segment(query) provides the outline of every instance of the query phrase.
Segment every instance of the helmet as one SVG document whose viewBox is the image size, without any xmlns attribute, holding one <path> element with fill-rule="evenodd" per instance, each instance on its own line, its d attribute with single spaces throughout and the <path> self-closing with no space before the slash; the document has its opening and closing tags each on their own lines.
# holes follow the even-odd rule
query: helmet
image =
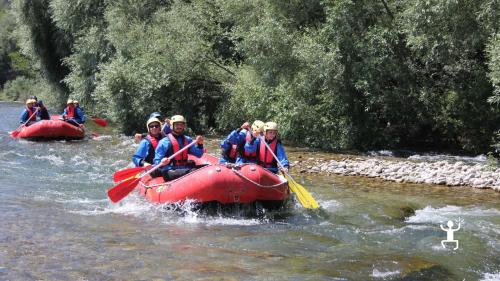
<svg viewBox="0 0 500 281">
<path fill-rule="evenodd" d="M 172 126 L 176 123 L 180 122 L 185 123 L 186 123 L 186 122 L 185 118 L 181 115 L 175 115 L 171 118 L 170 122 Z"/>
<path fill-rule="evenodd" d="M 147 125 L 147 129 L 149 130 L 149 125 L 152 123 L 156 122 L 160 124 L 160 128 L 162 124 L 161 121 L 157 118 L 149 118 L 146 125 Z"/>
<path fill-rule="evenodd" d="M 267 132 L 267 130 L 278 130 L 278 126 L 277 123 L 273 122 L 266 122 L 264 126 L 264 132 Z"/>
<path fill-rule="evenodd" d="M 35 100 L 30 98 L 31 99 L 27 99 L 26 101 L 26 105 L 31 104 L 33 104 L 37 102 Z"/>
<path fill-rule="evenodd" d="M 73 100 L 74 105 L 75 104 L 79 104 L 78 100 Z"/>
<path fill-rule="evenodd" d="M 35 100 L 35 102 L 38 101 L 37 97 L 34 95 L 29 98 Z"/>
<path fill-rule="evenodd" d="M 150 114 L 149 118 L 157 118 L 161 120 L 162 118 L 160 117 L 162 117 L 161 113 L 157 112 L 154 112 Z"/>
<path fill-rule="evenodd" d="M 265 123 L 259 120 L 255 120 L 252 125 L 251 128 L 253 132 L 259 131 L 260 132 L 264 131 L 263 130 L 264 125 Z"/>
<path fill-rule="evenodd" d="M 67 102 L 67 104 L 73 104 L 73 100 L 72 99 L 68 99 Z"/>
</svg>

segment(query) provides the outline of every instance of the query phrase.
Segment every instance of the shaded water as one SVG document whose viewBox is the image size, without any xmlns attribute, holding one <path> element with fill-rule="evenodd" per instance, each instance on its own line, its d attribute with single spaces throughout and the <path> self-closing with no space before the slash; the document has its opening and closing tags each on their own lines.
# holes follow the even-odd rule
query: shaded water
<svg viewBox="0 0 500 281">
<path fill-rule="evenodd" d="M 357 177 L 312 177 L 296 175 L 296 179 L 310 191 L 324 208 L 318 212 L 306 211 L 295 203 L 283 215 L 260 218 L 246 218 L 235 213 L 231 216 L 208 216 L 190 211 L 187 206 L 181 215 L 166 206 L 152 205 L 135 194 L 130 195 L 118 204 L 113 204 L 106 198 L 106 189 L 113 185 L 111 176 L 114 171 L 127 166 L 134 149 L 131 138 L 108 134 L 100 128 L 88 126 L 102 135 L 99 139 L 68 142 L 32 142 L 11 139 L 7 132 L 16 128 L 21 105 L 12 103 L 0 103 L 0 253 L 0 280 L 312 280 L 500 280 L 500 194 L 489 190 L 410 184 L 399 184 Z M 460 218 L 462 222 L 461 229 L 454 234 L 460 245 L 458 250 L 444 249 L 440 243 L 447 235 L 439 226 Z M 417 211 L 405 220 L 401 219 L 408 207 Z M 296 152 L 290 158 L 299 157 Z"/>
</svg>

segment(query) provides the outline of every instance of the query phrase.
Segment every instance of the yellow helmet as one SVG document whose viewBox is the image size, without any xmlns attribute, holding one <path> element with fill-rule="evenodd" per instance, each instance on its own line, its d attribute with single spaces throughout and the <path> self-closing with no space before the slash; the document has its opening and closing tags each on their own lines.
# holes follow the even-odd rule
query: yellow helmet
<svg viewBox="0 0 500 281">
<path fill-rule="evenodd" d="M 174 115 L 170 120 L 171 125 L 173 126 L 174 124 L 179 122 L 186 123 L 186 122 L 185 118 L 181 115 Z"/>
<path fill-rule="evenodd" d="M 74 101 L 72 99 L 68 99 L 67 102 L 67 104 L 73 104 Z"/>
<path fill-rule="evenodd" d="M 149 132 L 149 126 L 150 124 L 155 122 L 159 123 L 161 129 L 162 123 L 158 118 L 151 118 L 149 119 L 148 120 L 146 126 L 147 124 L 147 129 Z"/>
<path fill-rule="evenodd" d="M 267 132 L 267 130 L 278 130 L 278 126 L 277 123 L 273 122 L 266 122 L 264 125 L 264 132 Z"/>
<path fill-rule="evenodd" d="M 262 132 L 265 124 L 264 122 L 259 120 L 255 120 L 252 125 L 251 128 L 253 132 L 259 131 L 257 132 Z"/>
<path fill-rule="evenodd" d="M 31 104 L 33 104 L 37 102 L 33 99 L 27 99 L 26 101 L 26 105 Z"/>
<path fill-rule="evenodd" d="M 73 104 L 79 104 L 78 100 L 73 100 Z"/>
</svg>

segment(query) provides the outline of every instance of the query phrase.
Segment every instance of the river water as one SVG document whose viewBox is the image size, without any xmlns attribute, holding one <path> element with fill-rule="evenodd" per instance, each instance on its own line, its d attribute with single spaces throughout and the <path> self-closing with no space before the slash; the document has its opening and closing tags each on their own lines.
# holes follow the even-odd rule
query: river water
<svg viewBox="0 0 500 281">
<path fill-rule="evenodd" d="M 150 204 L 134 193 L 115 205 L 107 199 L 106 190 L 113 185 L 111 174 L 115 171 L 128 165 L 134 149 L 132 139 L 88 124 L 89 129 L 101 137 L 79 141 L 32 142 L 12 139 L 7 133 L 18 126 L 18 117 L 22 107 L 16 103 L 0 103 L 0 280 L 500 280 L 500 193 L 472 188 L 392 183 L 368 178 L 333 176 L 327 177 L 295 175 L 296 179 L 313 194 L 323 208 L 319 211 L 306 211 L 295 202 L 283 213 L 256 218 L 242 216 L 237 212 L 221 215 L 208 215 L 191 211 L 187 206 L 180 206 L 183 212 L 164 206 Z M 446 240 L 446 233 L 439 226 L 447 227 L 448 220 L 461 223 L 461 228 L 453 234 L 460 244 L 457 250 L 441 247 L 441 240 Z M 414 209 L 415 213 L 404 219 L 405 209 Z M 209 141 L 209 152 L 215 152 L 215 141 Z M 298 157 L 300 152 L 289 152 L 291 160 Z"/>
</svg>

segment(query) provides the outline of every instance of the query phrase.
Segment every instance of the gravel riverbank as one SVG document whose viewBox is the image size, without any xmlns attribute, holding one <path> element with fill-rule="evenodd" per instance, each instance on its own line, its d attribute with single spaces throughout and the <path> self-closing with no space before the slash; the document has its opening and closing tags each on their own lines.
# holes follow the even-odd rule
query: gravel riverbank
<svg viewBox="0 0 500 281">
<path fill-rule="evenodd" d="M 336 174 L 348 176 L 362 176 L 378 178 L 390 181 L 432 184 L 454 186 L 468 186 L 476 188 L 490 188 L 500 193 L 500 168 L 494 168 L 487 165 L 485 161 L 480 162 L 476 161 L 444 160 L 430 160 L 423 157 L 411 157 L 402 159 L 398 158 L 385 159 L 377 157 L 357 157 L 349 156 L 341 159 L 330 159 L 310 157 L 306 159 L 299 157 L 299 159 L 291 159 L 291 164 L 295 172 L 315 174 Z"/>
</svg>

